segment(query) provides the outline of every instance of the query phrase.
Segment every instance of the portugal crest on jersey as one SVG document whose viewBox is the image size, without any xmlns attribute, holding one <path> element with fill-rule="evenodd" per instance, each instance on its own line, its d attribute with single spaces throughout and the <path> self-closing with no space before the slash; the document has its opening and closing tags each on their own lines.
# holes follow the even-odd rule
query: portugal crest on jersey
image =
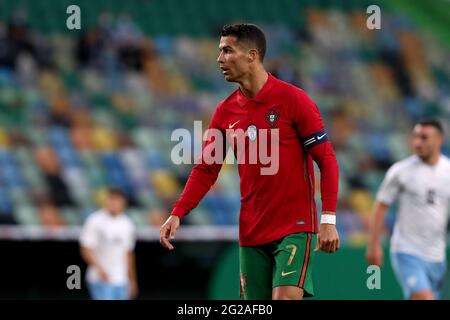
<svg viewBox="0 0 450 320">
<path fill-rule="evenodd" d="M 266 119 L 269 123 L 270 128 L 274 128 L 276 125 L 276 123 L 279 118 L 279 112 L 276 111 L 272 109 L 273 110 L 271 110 L 267 112 L 265 117 Z"/>
</svg>

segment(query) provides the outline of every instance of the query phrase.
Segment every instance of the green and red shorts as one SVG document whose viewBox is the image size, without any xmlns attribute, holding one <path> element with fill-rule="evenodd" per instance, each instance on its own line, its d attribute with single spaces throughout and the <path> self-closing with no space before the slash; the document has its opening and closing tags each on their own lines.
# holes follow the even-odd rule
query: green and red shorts
<svg viewBox="0 0 450 320">
<path fill-rule="evenodd" d="M 317 239 L 316 234 L 310 233 L 296 233 L 266 244 L 258 246 L 240 246 L 240 278 L 241 298 L 253 300 L 261 299 L 268 300 L 272 298 L 272 288 L 279 286 L 296 286 L 304 289 L 304 297 L 312 296 L 314 294 L 312 278 L 312 268 L 314 249 Z"/>
</svg>

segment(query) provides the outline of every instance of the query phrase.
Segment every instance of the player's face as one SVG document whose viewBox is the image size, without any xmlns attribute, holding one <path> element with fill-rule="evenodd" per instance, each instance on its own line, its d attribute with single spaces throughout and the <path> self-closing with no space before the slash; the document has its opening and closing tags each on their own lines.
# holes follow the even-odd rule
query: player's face
<svg viewBox="0 0 450 320">
<path fill-rule="evenodd" d="M 437 129 L 432 126 L 422 125 L 416 125 L 414 128 L 412 142 L 414 151 L 420 158 L 425 159 L 429 158 L 434 154 L 440 152 L 440 148 L 442 144 L 442 137 Z"/>
<path fill-rule="evenodd" d="M 250 64 L 249 60 L 248 51 L 242 44 L 238 43 L 236 37 L 232 36 L 227 36 L 225 37 L 221 37 L 219 47 L 219 55 L 217 61 L 226 81 L 233 82 L 237 82 L 245 76 L 249 72 Z"/>
<path fill-rule="evenodd" d="M 118 214 L 124 211 L 126 207 L 126 201 L 122 196 L 116 195 L 109 195 L 107 198 L 106 205 L 106 209 L 113 214 Z"/>
</svg>

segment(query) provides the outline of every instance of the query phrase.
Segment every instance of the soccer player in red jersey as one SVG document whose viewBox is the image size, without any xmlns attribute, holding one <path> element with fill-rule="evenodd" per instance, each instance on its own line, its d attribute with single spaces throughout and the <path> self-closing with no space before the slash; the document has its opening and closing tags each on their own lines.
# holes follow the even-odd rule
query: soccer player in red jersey
<svg viewBox="0 0 450 320">
<path fill-rule="evenodd" d="M 303 90 L 276 78 L 265 70 L 263 63 L 266 47 L 265 35 L 257 26 L 250 24 L 226 25 L 222 30 L 219 48 L 220 52 L 217 61 L 226 81 L 239 83 L 239 87 L 227 98 L 219 103 L 210 122 L 210 129 L 218 129 L 229 142 L 238 136 L 232 132 L 245 132 L 244 154 L 248 159 L 252 144 L 262 141 L 263 132 L 274 132 L 278 135 L 269 135 L 268 144 L 278 143 L 276 158 L 278 163 L 275 171 L 264 174 L 262 169 L 267 169 L 267 164 L 259 160 L 255 163 L 238 162 L 241 194 L 241 207 L 239 224 L 241 298 L 249 299 L 300 299 L 314 294 L 311 273 L 314 252 L 320 250 L 331 254 L 339 248 L 339 237 L 335 225 L 338 188 L 338 164 L 318 109 L 314 103 Z M 160 243 L 171 251 L 173 247 L 169 240 L 173 239 L 183 217 L 195 208 L 217 179 L 222 163 L 203 161 L 193 168 L 182 194 L 174 206 L 170 216 L 160 229 Z M 322 213 L 319 227 L 314 196 L 314 173 L 313 160 L 317 163 L 321 174 L 320 186 L 322 205 Z M 211 138 L 206 141 L 203 151 L 216 140 Z"/>
</svg>

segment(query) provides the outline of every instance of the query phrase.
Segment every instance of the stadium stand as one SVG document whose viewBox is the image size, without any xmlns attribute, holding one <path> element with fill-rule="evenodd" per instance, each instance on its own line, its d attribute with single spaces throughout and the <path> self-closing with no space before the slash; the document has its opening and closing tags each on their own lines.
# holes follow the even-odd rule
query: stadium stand
<svg viewBox="0 0 450 320">
<path fill-rule="evenodd" d="M 390 28 L 390 33 L 375 33 L 365 28 L 366 12 L 355 8 L 356 1 L 342 1 L 339 11 L 333 7 L 334 1 L 259 0 L 251 1 L 228 0 L 219 7 L 206 0 L 167 1 L 77 1 L 82 10 L 83 30 L 70 32 L 65 26 L 66 9 L 70 1 L 22 1 L 0 1 L 0 224 L 49 227 L 80 225 L 89 214 L 103 202 L 107 186 L 117 186 L 125 191 L 131 204 L 130 217 L 140 226 L 160 226 L 185 182 L 191 166 L 172 164 L 170 157 L 174 142 L 170 139 L 173 129 L 185 128 L 193 132 L 193 120 L 202 120 L 207 123 L 215 105 L 234 88 L 223 80 L 215 62 L 220 28 L 226 22 L 239 21 L 243 16 L 261 25 L 268 35 L 269 46 L 266 65 L 272 73 L 305 89 L 317 103 L 325 120 L 339 160 L 341 172 L 338 228 L 344 243 L 355 244 L 364 242 L 373 195 L 389 165 L 409 154 L 407 136 L 413 122 L 425 116 L 440 117 L 447 126 L 450 122 L 448 49 L 437 39 L 418 29 L 411 20 L 392 12 L 383 14 L 383 28 Z M 239 182 L 234 165 L 225 165 L 216 185 L 186 222 L 193 225 L 236 225 L 239 213 Z M 450 154 L 449 138 L 443 153 Z M 232 8 L 241 3 L 239 13 Z"/>
</svg>

